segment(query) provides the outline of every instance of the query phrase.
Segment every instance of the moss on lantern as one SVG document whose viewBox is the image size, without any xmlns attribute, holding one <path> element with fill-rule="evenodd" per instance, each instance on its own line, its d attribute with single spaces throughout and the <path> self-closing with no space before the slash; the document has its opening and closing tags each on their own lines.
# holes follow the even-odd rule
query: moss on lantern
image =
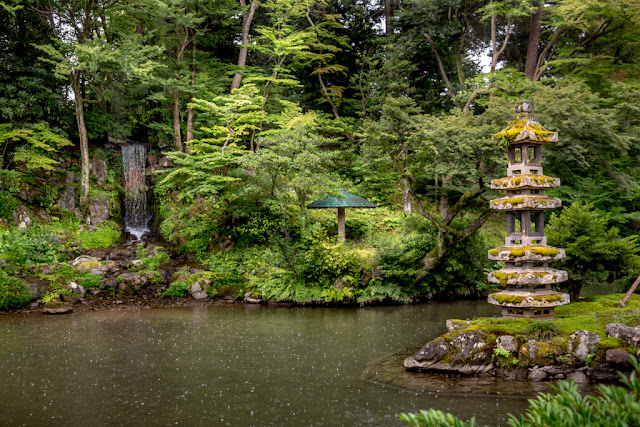
<svg viewBox="0 0 640 427">
<path fill-rule="evenodd" d="M 509 251 L 508 255 L 511 257 L 520 257 L 524 256 L 527 251 L 540 255 L 545 256 L 554 257 L 559 254 L 559 249 L 550 246 L 540 245 L 536 245 L 532 246 L 523 246 L 505 247 L 501 247 L 488 250 L 491 255 L 496 256 L 502 252 Z"/>
<path fill-rule="evenodd" d="M 547 130 L 540 124 L 527 118 L 516 118 L 507 124 L 507 128 L 493 135 L 496 140 L 505 139 L 511 141 L 515 139 L 519 134 L 525 130 L 528 130 L 534 133 L 538 141 L 546 142 L 550 142 L 551 137 L 556 133 Z"/>
<path fill-rule="evenodd" d="M 558 294 L 548 295 L 529 295 L 507 294 L 491 294 L 492 298 L 501 305 L 504 304 L 518 304 L 525 300 L 525 299 L 530 298 L 535 301 L 553 302 L 562 300 L 562 294 Z"/>
<path fill-rule="evenodd" d="M 532 181 L 541 186 L 552 186 L 555 182 L 556 178 L 540 175 L 526 174 L 522 174 L 511 177 L 507 177 L 496 179 L 492 181 L 492 185 L 496 187 L 508 187 L 510 184 L 514 186 L 519 186 L 522 182 L 525 177 Z"/>
</svg>

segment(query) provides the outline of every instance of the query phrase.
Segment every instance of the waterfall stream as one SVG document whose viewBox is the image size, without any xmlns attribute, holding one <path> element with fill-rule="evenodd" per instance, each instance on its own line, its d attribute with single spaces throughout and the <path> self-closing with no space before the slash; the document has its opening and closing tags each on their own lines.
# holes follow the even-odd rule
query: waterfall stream
<svg viewBox="0 0 640 427">
<path fill-rule="evenodd" d="M 148 224 L 151 217 L 147 203 L 145 176 L 146 155 L 147 149 L 143 144 L 126 144 L 121 146 L 122 151 L 124 183 L 125 191 L 124 210 L 123 215 L 124 219 L 125 231 L 135 236 L 138 241 L 144 235 L 150 232 Z"/>
</svg>

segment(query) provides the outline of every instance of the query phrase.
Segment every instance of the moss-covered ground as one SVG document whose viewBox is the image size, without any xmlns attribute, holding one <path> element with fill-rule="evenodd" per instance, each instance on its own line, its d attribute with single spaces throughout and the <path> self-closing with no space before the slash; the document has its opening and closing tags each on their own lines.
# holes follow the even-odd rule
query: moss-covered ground
<svg viewBox="0 0 640 427">
<path fill-rule="evenodd" d="M 605 328 L 606 324 L 614 322 L 621 323 L 634 327 L 640 325 L 640 295 L 632 295 L 624 308 L 616 308 L 619 302 L 625 294 L 613 294 L 609 295 L 597 296 L 578 302 L 555 308 L 556 318 L 548 321 L 555 325 L 561 333 L 569 335 L 579 330 L 584 330 L 596 333 L 606 338 Z M 535 322 L 530 319 L 510 319 L 490 317 L 473 319 L 470 325 L 478 327 L 490 333 L 517 335 L 525 333 L 530 324 Z"/>
</svg>

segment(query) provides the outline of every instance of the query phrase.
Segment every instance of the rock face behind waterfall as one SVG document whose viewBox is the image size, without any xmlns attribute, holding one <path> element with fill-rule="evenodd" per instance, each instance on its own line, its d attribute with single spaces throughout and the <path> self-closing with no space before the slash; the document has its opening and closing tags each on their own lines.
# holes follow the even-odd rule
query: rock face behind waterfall
<svg viewBox="0 0 640 427">
<path fill-rule="evenodd" d="M 134 235 L 138 240 L 143 235 L 150 232 L 148 225 L 151 216 L 147 201 L 147 191 L 145 179 L 146 155 L 147 150 L 145 146 L 141 144 L 126 144 L 122 146 L 123 168 L 125 194 L 123 218 L 124 218 L 125 231 Z"/>
</svg>

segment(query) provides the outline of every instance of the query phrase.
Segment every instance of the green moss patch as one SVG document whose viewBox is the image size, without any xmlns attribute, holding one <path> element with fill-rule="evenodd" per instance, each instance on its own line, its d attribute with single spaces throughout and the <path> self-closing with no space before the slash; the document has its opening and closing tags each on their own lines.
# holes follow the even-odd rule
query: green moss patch
<svg viewBox="0 0 640 427">
<path fill-rule="evenodd" d="M 559 254 L 559 249 L 550 246 L 540 245 L 534 245 L 532 246 L 524 246 L 502 247 L 496 248 L 489 250 L 489 253 L 494 256 L 496 256 L 502 252 L 508 252 L 509 257 L 520 257 L 524 256 L 527 251 L 540 255 L 545 256 L 554 257 Z"/>
<path fill-rule="evenodd" d="M 603 346 L 608 342 L 614 348 L 624 348 L 620 340 L 606 337 L 605 327 L 607 323 L 622 323 L 634 327 L 639 325 L 640 319 L 636 314 L 640 312 L 640 295 L 632 295 L 625 308 L 616 308 L 618 304 L 625 294 L 611 294 L 613 295 L 596 296 L 587 301 L 577 302 L 555 308 L 556 319 L 548 320 L 564 335 L 569 335 L 579 330 L 584 330 L 596 333 L 603 337 Z M 471 326 L 479 326 L 488 333 L 516 335 L 526 333 L 528 325 L 534 321 L 530 319 L 482 318 L 471 320 Z"/>
<path fill-rule="evenodd" d="M 492 294 L 491 296 L 500 304 L 517 304 L 529 297 L 532 297 L 536 301 L 542 301 L 551 302 L 558 301 L 562 299 L 562 294 L 546 295 L 530 295 L 526 296 L 515 294 Z"/>
<path fill-rule="evenodd" d="M 519 134 L 526 129 L 530 130 L 535 134 L 538 141 L 549 142 L 551 137 L 555 133 L 545 129 L 544 127 L 537 122 L 527 119 L 515 119 L 508 123 L 507 128 L 492 136 L 497 140 L 499 140 L 504 138 L 510 141 L 514 140 L 517 136 Z"/>
<path fill-rule="evenodd" d="M 543 175 L 523 174 L 510 177 L 506 177 L 492 180 L 492 185 L 496 187 L 514 187 L 518 186 L 522 184 L 523 179 L 527 178 L 535 183 L 540 186 L 551 186 L 555 183 L 555 178 Z"/>
</svg>

